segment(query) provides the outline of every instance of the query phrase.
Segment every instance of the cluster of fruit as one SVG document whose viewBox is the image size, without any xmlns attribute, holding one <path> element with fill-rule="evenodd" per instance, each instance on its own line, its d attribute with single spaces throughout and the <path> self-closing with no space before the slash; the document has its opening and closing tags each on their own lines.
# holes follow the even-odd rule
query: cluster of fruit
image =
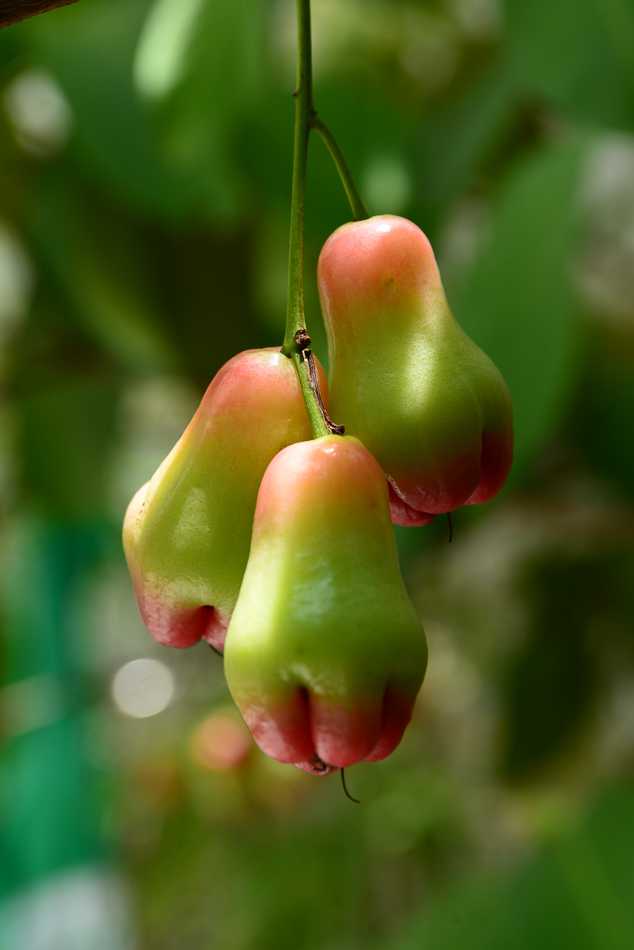
<svg viewBox="0 0 634 950">
<path fill-rule="evenodd" d="M 328 420 L 332 434 L 313 439 L 295 365 L 277 348 L 239 353 L 218 372 L 182 438 L 148 483 L 133 497 L 124 524 L 124 544 L 143 620 L 157 641 L 184 648 L 204 639 L 224 654 L 227 680 L 235 700 L 257 743 L 268 755 L 317 775 L 388 756 L 400 742 L 424 676 L 428 654 L 423 629 L 400 575 L 392 525 L 426 525 L 438 514 L 490 499 L 505 482 L 512 458 L 512 410 L 507 386 L 491 361 L 463 332 L 448 308 L 431 246 L 419 228 L 403 218 L 384 215 L 341 226 L 326 242 L 319 260 L 318 281 L 330 347 L 331 395 L 322 368 L 311 356 L 315 387 L 333 418 L 345 424 L 347 435 Z"/>
</svg>

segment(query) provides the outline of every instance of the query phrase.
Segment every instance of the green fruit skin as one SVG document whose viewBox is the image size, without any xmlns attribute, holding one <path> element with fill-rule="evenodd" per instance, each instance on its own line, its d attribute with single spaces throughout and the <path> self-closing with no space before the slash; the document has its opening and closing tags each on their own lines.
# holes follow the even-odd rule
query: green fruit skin
<svg viewBox="0 0 634 950">
<path fill-rule="evenodd" d="M 332 417 L 345 424 L 347 433 L 358 436 L 380 463 L 401 505 L 393 498 L 392 515 L 397 524 L 415 523 L 415 512 L 436 514 L 489 499 L 502 487 L 510 469 L 513 443 L 511 398 L 503 378 L 489 358 L 467 337 L 449 310 L 431 246 L 422 231 L 408 220 L 388 214 L 341 226 L 323 246 L 318 265 L 319 290 L 329 341 L 330 371 L 330 410 Z"/>
<path fill-rule="evenodd" d="M 225 650 L 225 671 L 230 690 L 257 743 L 271 757 L 319 775 L 364 760 L 378 760 L 390 754 L 402 738 L 425 673 L 428 652 L 421 622 L 406 592 L 399 569 L 385 478 L 379 464 L 356 438 L 331 436 L 293 445 L 278 454 L 266 470 L 258 496 L 251 551 L 240 594 L 228 629 Z"/>
<path fill-rule="evenodd" d="M 257 493 L 267 465 L 279 451 L 290 444 L 310 438 L 311 431 L 296 372 L 291 361 L 275 349 L 245 351 L 226 363 L 210 384 L 197 411 L 178 443 L 151 479 L 132 499 L 124 520 L 123 543 L 142 617 L 151 634 L 161 643 L 185 648 L 204 638 L 219 650 L 223 648 L 225 633 L 237 597 L 248 558 Z M 323 368 L 319 367 L 322 392 L 327 401 L 327 385 Z"/>
</svg>

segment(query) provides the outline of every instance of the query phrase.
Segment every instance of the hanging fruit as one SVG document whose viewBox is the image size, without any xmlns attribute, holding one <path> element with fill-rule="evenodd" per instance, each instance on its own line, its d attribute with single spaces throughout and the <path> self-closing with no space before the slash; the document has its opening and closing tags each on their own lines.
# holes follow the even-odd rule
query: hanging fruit
<svg viewBox="0 0 634 950">
<path fill-rule="evenodd" d="M 215 376 L 181 439 L 153 476 L 135 495 L 126 512 L 123 535 L 124 547 L 142 617 L 151 634 L 162 644 L 185 648 L 203 639 L 222 650 L 226 629 L 237 598 L 248 557 L 253 518 L 260 481 L 269 462 L 286 445 L 310 438 L 311 431 L 298 379 L 292 363 L 276 349 L 246 351 L 234 357 Z M 323 394 L 328 394 L 324 371 L 318 366 Z"/>
<path fill-rule="evenodd" d="M 427 650 L 422 624 L 407 594 L 400 574 L 384 476 L 379 464 L 356 438 L 327 436 L 296 444 L 278 453 L 266 470 L 258 496 L 250 557 L 226 639 L 225 670 L 231 692 L 258 745 L 273 758 L 313 773 L 322 774 L 362 761 L 380 760 L 390 754 L 401 740 L 425 673 Z"/>
<path fill-rule="evenodd" d="M 511 466 L 513 437 L 511 399 L 504 380 L 494 364 L 463 331 L 449 310 L 431 245 L 421 230 L 409 220 L 392 215 L 382 215 L 344 225 L 334 232 L 323 247 L 318 264 L 319 289 L 329 341 L 330 367 L 330 410 L 334 418 L 342 418 L 349 434 L 358 436 L 381 465 L 391 486 L 391 514 L 395 524 L 426 524 L 437 514 L 491 499 L 504 484 Z"/>
</svg>

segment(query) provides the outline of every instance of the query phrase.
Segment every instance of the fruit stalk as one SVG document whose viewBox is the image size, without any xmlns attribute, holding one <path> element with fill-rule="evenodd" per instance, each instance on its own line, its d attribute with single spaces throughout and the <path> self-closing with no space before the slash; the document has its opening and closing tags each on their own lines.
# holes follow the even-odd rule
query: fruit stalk
<svg viewBox="0 0 634 950">
<path fill-rule="evenodd" d="M 297 371 L 314 439 L 337 431 L 343 427 L 333 426 L 324 412 L 318 392 L 311 383 L 310 367 L 298 342 L 306 330 L 303 283 L 305 198 L 308 143 L 311 128 L 318 132 L 326 144 L 336 165 L 356 221 L 370 217 L 332 133 L 315 113 L 312 92 L 312 58 L 310 0 L 297 0 L 298 30 L 298 69 L 297 88 L 294 94 L 296 105 L 289 256 L 288 290 L 286 328 L 282 352 L 292 360 Z"/>
<path fill-rule="evenodd" d="M 297 341 L 298 332 L 305 329 L 303 281 L 305 191 L 308 142 L 313 111 L 312 94 L 312 56 L 311 45 L 310 0 L 297 0 L 298 31 L 298 71 L 297 88 L 294 94 L 296 103 L 292 191 L 286 328 L 282 352 L 293 361 L 300 383 L 314 439 L 329 433 L 316 396 L 311 384 L 307 365 Z"/>
<path fill-rule="evenodd" d="M 307 154 L 312 110 L 312 67 L 310 9 L 310 0 L 297 0 L 298 28 L 298 73 L 297 88 L 294 94 L 296 103 L 290 236 L 287 314 L 286 331 L 283 350 L 289 356 L 296 352 L 295 334 L 305 326 L 303 283 L 303 247 Z"/>
<path fill-rule="evenodd" d="M 331 131 L 314 112 L 311 121 L 311 128 L 319 134 L 326 145 L 336 166 L 351 207 L 355 221 L 363 220 L 370 217 L 369 213 L 357 188 L 344 157 Z"/>
</svg>

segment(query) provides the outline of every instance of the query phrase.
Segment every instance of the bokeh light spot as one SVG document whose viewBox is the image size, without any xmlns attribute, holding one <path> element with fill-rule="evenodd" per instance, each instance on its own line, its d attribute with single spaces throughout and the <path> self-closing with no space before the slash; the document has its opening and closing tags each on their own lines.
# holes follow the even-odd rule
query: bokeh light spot
<svg viewBox="0 0 634 950">
<path fill-rule="evenodd" d="M 410 171 L 399 155 L 379 155 L 370 160 L 362 176 L 362 191 L 369 206 L 376 214 L 387 213 L 400 214 L 407 206 L 412 197 L 413 189 L 413 181 Z"/>
<path fill-rule="evenodd" d="M 174 696 L 174 678 L 168 667 L 160 661 L 148 657 L 132 661 L 124 665 L 116 674 L 113 681 L 112 694 L 115 702 L 121 711 L 132 717 L 143 718 L 158 714 L 168 706 Z"/>
<path fill-rule="evenodd" d="M 212 771 L 226 771 L 236 768 L 242 764 L 252 749 L 253 741 L 245 725 L 227 714 L 214 714 L 205 719 L 198 727 L 193 736 L 192 749 L 194 757 L 201 766 Z"/>
<path fill-rule="evenodd" d="M 52 75 L 41 69 L 26 69 L 12 79 L 5 89 L 3 95 L 3 105 L 14 128 L 14 132 L 19 145 L 27 152 L 44 157 L 55 155 L 62 150 L 68 139 L 72 128 L 73 118 L 70 106 L 62 90 Z"/>
</svg>

